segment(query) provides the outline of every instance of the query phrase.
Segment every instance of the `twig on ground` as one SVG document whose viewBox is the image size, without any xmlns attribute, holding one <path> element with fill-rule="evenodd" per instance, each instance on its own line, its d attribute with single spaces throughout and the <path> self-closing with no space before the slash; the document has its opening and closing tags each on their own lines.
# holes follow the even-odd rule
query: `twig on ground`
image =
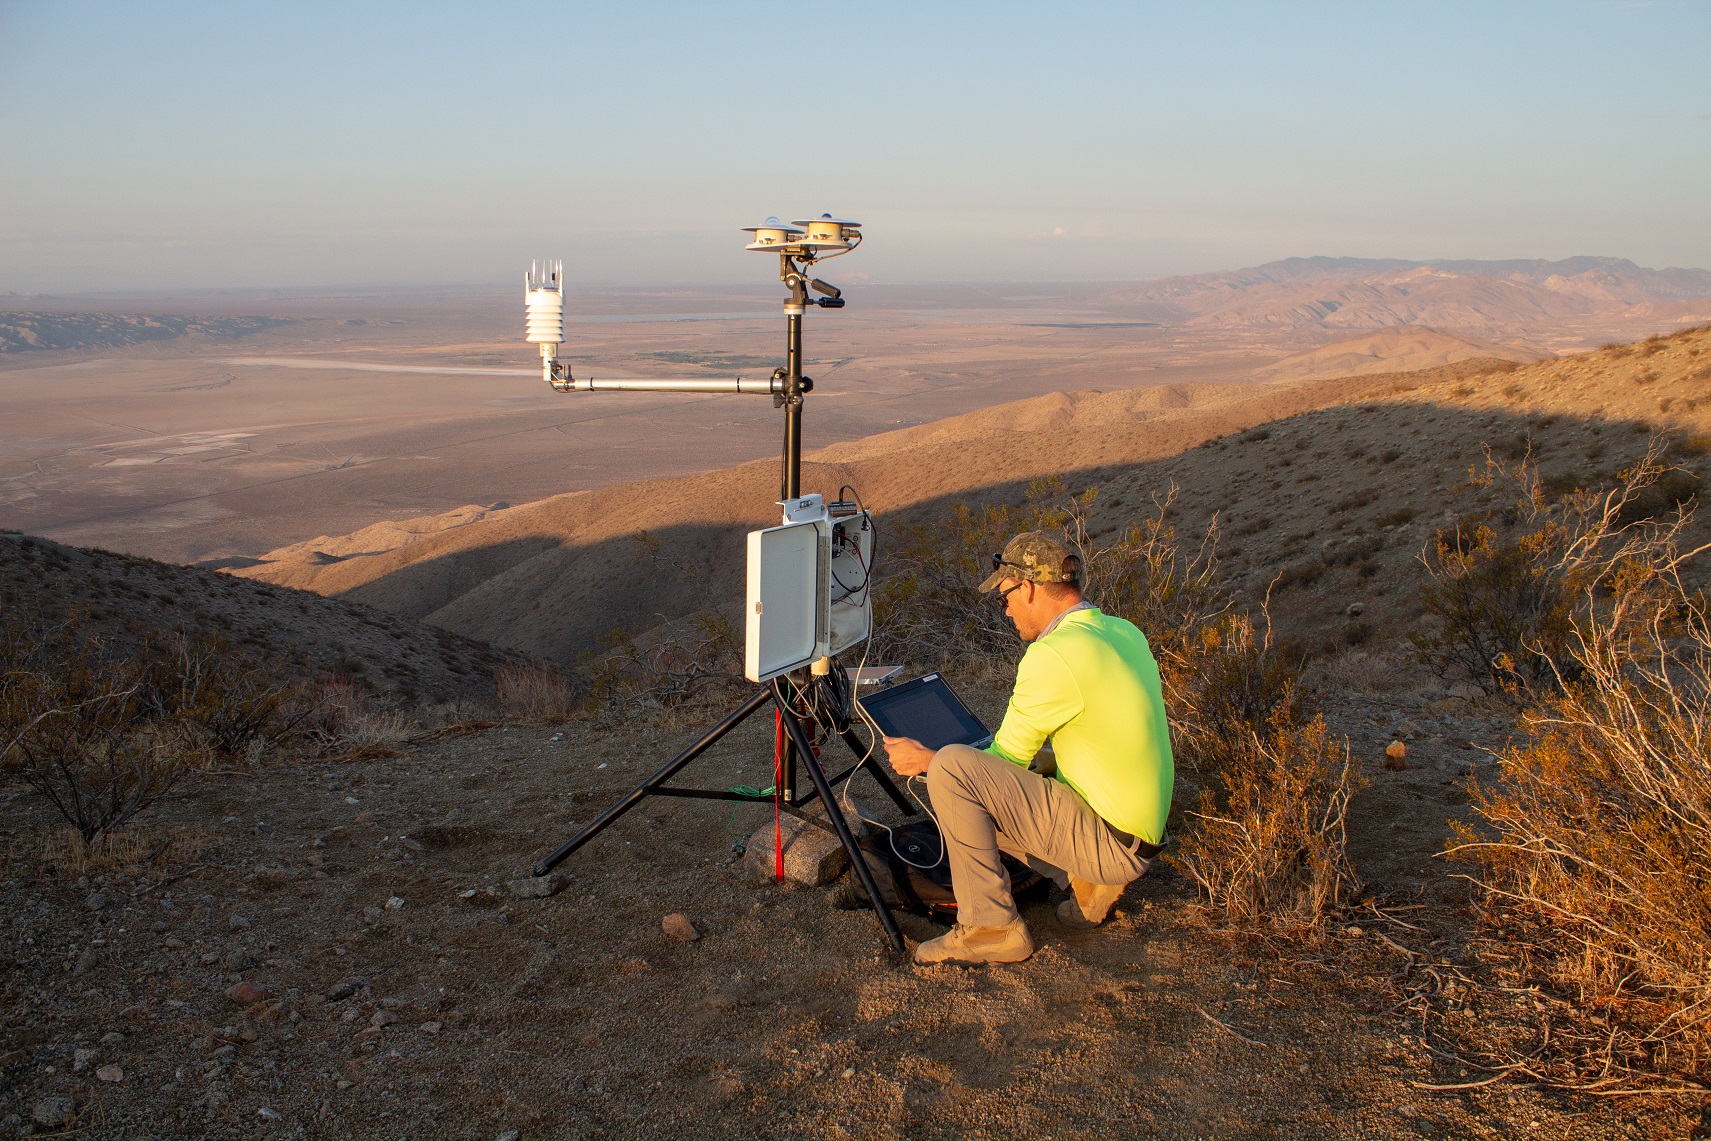
<svg viewBox="0 0 1711 1141">
<path fill-rule="evenodd" d="M 1225 1023 L 1212 1016 L 1203 1009 L 1196 1007 L 1196 1011 L 1209 1023 L 1242 1041 L 1254 1045 L 1269 1048 L 1269 1044 L 1244 1035 Z"/>
</svg>

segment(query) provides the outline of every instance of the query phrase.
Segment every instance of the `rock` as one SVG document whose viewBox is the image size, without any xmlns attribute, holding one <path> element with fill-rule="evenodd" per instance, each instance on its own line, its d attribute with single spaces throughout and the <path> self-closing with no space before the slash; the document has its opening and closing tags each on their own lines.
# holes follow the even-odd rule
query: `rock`
<svg viewBox="0 0 1711 1141">
<path fill-rule="evenodd" d="M 276 1121 L 282 1119 L 282 1113 L 269 1107 L 259 1107 L 255 1114 L 260 1118 L 267 1121 Z"/>
<path fill-rule="evenodd" d="M 246 1007 L 265 1001 L 268 995 L 266 990 L 258 984 L 247 981 L 239 981 L 225 991 L 225 996 L 232 1001 Z"/>
<path fill-rule="evenodd" d="M 466 900 L 474 898 L 478 893 L 476 888 L 470 888 L 458 893 L 457 898 L 461 900 Z"/>
<path fill-rule="evenodd" d="M 557 894 L 565 889 L 571 881 L 569 872 L 564 871 L 554 871 L 543 877 L 530 876 L 510 881 L 509 888 L 514 895 L 524 898 L 546 898 Z"/>
<path fill-rule="evenodd" d="M 357 976 L 353 976 L 340 981 L 326 993 L 327 1001 L 335 1002 L 351 997 L 357 990 L 369 988 L 370 984 L 368 978 Z"/>
<path fill-rule="evenodd" d="M 514 1129 L 509 1129 L 501 1132 L 496 1136 L 495 1141 L 521 1141 L 521 1134 L 520 1130 Z"/>
<path fill-rule="evenodd" d="M 229 917 L 229 925 L 232 930 L 246 930 L 252 927 L 252 922 L 245 916 L 238 914 L 234 914 Z"/>
<path fill-rule="evenodd" d="M 836 835 L 827 830 L 788 815 L 781 820 L 784 850 L 785 878 L 804 886 L 819 887 L 831 882 L 847 865 L 847 855 Z M 775 874 L 775 832 L 773 824 L 767 823 L 748 839 L 743 859 L 745 867 L 758 879 L 771 880 Z"/>
<path fill-rule="evenodd" d="M 187 945 L 182 939 L 172 936 L 170 936 L 161 942 L 162 947 L 166 949 L 173 950 L 184 949 Z"/>
<path fill-rule="evenodd" d="M 108 907 L 109 899 L 106 893 L 101 891 L 95 891 L 89 895 L 86 902 L 89 909 L 93 911 L 100 911 Z"/>
<path fill-rule="evenodd" d="M 71 973 L 75 976 L 80 976 L 90 971 L 100 962 L 102 955 L 102 949 L 92 945 L 83 950 L 75 962 Z"/>
<path fill-rule="evenodd" d="M 394 1024 L 400 1020 L 398 1015 L 392 1011 L 383 1009 L 375 1012 L 370 1019 L 370 1025 L 375 1028 L 379 1028 Z"/>
<path fill-rule="evenodd" d="M 1412 740 L 1419 736 L 1421 732 L 1420 727 L 1410 720 L 1405 719 L 1396 727 L 1396 736 L 1408 740 Z"/>
<path fill-rule="evenodd" d="M 101 1067 L 96 1071 L 97 1080 L 107 1083 L 121 1083 L 124 1079 L 124 1073 L 118 1065 L 109 1064 Z"/>
<path fill-rule="evenodd" d="M 372 923 L 380 921 L 384 916 L 384 911 L 379 907 L 370 905 L 363 908 L 362 914 L 365 920 Z"/>
<path fill-rule="evenodd" d="M 424 1033 L 432 1035 L 438 1034 L 442 1028 L 442 1023 L 436 1021 L 423 1022 L 419 1027 L 419 1030 Z"/>
<path fill-rule="evenodd" d="M 1399 739 L 1393 739 L 1386 747 L 1385 754 L 1388 759 L 1398 761 L 1405 759 L 1408 751 L 1405 742 Z"/>
<path fill-rule="evenodd" d="M 73 1072 L 83 1072 L 97 1055 L 98 1051 L 87 1048 L 73 1050 Z"/>
<path fill-rule="evenodd" d="M 385 905 L 385 909 L 395 911 L 404 909 L 405 901 L 402 897 L 396 896 L 392 896 L 387 901 Z"/>
<path fill-rule="evenodd" d="M 1349 604 L 1345 611 L 1346 615 L 1350 617 L 1359 617 L 1364 613 L 1365 605 L 1359 601 Z"/>
<path fill-rule="evenodd" d="M 240 972 L 252 965 L 254 961 L 253 956 L 244 948 L 234 948 L 225 955 L 221 961 L 222 969 L 228 972 Z"/>
<path fill-rule="evenodd" d="M 48 1096 L 38 1100 L 32 1108 L 32 1119 L 38 1125 L 49 1128 L 56 1128 L 66 1125 L 73 1119 L 74 1107 L 70 1099 L 62 1096 Z"/>
<path fill-rule="evenodd" d="M 686 942 L 698 941 L 701 937 L 700 933 L 694 926 L 686 915 L 682 913 L 673 913 L 665 916 L 661 922 L 662 929 L 665 934 L 675 939 Z"/>
<path fill-rule="evenodd" d="M 841 1072 L 840 1077 L 843 1079 L 848 1079 L 854 1077 L 856 1073 L 856 1069 L 853 1067 L 847 1067 Z"/>
<path fill-rule="evenodd" d="M 102 1036 L 101 1043 L 110 1045 L 120 1043 L 125 1040 L 125 1035 L 116 1031 L 111 1031 Z"/>
<path fill-rule="evenodd" d="M 1356 925 L 1350 925 L 1344 928 L 1344 935 L 1353 938 L 1357 938 L 1362 936 L 1363 932 L 1362 928 Z"/>
</svg>

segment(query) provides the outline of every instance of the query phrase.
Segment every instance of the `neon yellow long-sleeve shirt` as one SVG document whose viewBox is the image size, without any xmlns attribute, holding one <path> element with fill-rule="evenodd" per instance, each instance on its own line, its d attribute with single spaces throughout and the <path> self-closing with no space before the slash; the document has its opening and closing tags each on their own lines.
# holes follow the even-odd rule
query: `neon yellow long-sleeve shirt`
<svg viewBox="0 0 1711 1141">
<path fill-rule="evenodd" d="M 1172 795 L 1174 767 L 1158 667 L 1143 634 L 1129 621 L 1090 608 L 1067 613 L 1049 633 L 1028 646 L 1018 667 L 1016 684 L 1000 728 L 988 752 L 1026 766 L 1048 739 L 1056 756 L 1057 778 L 1071 787 L 1106 821 L 1151 843 L 1161 842 Z"/>
</svg>

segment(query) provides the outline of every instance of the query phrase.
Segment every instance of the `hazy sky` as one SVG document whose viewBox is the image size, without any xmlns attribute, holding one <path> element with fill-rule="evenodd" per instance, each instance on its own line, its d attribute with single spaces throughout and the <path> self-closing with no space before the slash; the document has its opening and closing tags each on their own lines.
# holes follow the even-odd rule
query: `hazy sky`
<svg viewBox="0 0 1711 1141">
<path fill-rule="evenodd" d="M 1299 253 L 1417 258 L 1621 255 L 1648 265 L 1711 266 L 1711 1 L 1307 4 L 928 3 L 809 5 L 710 3 L 208 3 L 0 0 L 0 291 L 510 280 L 531 255 L 563 256 L 578 282 L 763 281 L 767 275 L 736 230 L 769 214 L 841 213 L 866 223 L 870 243 L 839 269 L 880 280 L 1127 279 L 1236 267 Z"/>
</svg>

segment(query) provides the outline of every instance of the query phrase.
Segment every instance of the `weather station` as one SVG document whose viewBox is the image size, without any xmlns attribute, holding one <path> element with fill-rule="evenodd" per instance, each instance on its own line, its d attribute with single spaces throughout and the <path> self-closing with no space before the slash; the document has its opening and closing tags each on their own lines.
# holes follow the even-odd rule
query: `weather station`
<svg viewBox="0 0 1711 1141">
<path fill-rule="evenodd" d="M 575 375 L 560 350 L 566 341 L 563 266 L 559 261 L 533 263 L 525 279 L 525 339 L 539 349 L 544 381 L 557 392 L 652 392 L 768 395 L 784 414 L 780 485 L 781 523 L 748 533 L 744 626 L 744 673 L 759 689 L 709 731 L 534 866 L 532 875 L 541 877 L 649 796 L 766 802 L 792 810 L 819 800 L 895 952 L 905 952 L 903 937 L 835 800 L 834 789 L 864 769 L 905 816 L 916 812 L 882 768 L 869 762 L 878 742 L 864 742 L 855 732 L 854 671 L 840 666 L 835 657 L 864 643 L 871 632 L 876 531 L 858 496 L 827 502 L 821 494 L 802 494 L 800 477 L 804 402 L 815 382 L 803 374 L 803 318 L 809 308 L 842 309 L 846 303 L 839 288 L 809 273 L 817 263 L 853 252 L 862 242 L 861 223 L 826 214 L 786 223 L 775 217 L 742 230 L 751 236 L 746 249 L 779 257 L 779 279 L 785 287 L 786 363 L 766 378 L 599 378 Z M 667 783 L 754 713 L 768 705 L 775 707 L 780 742 L 771 791 L 680 788 Z M 821 742 L 840 738 L 856 757 L 848 768 L 829 778 L 821 763 Z M 807 773 L 811 787 L 799 796 L 795 788 L 799 769 Z M 781 846 L 777 874 L 784 875 Z"/>
</svg>

